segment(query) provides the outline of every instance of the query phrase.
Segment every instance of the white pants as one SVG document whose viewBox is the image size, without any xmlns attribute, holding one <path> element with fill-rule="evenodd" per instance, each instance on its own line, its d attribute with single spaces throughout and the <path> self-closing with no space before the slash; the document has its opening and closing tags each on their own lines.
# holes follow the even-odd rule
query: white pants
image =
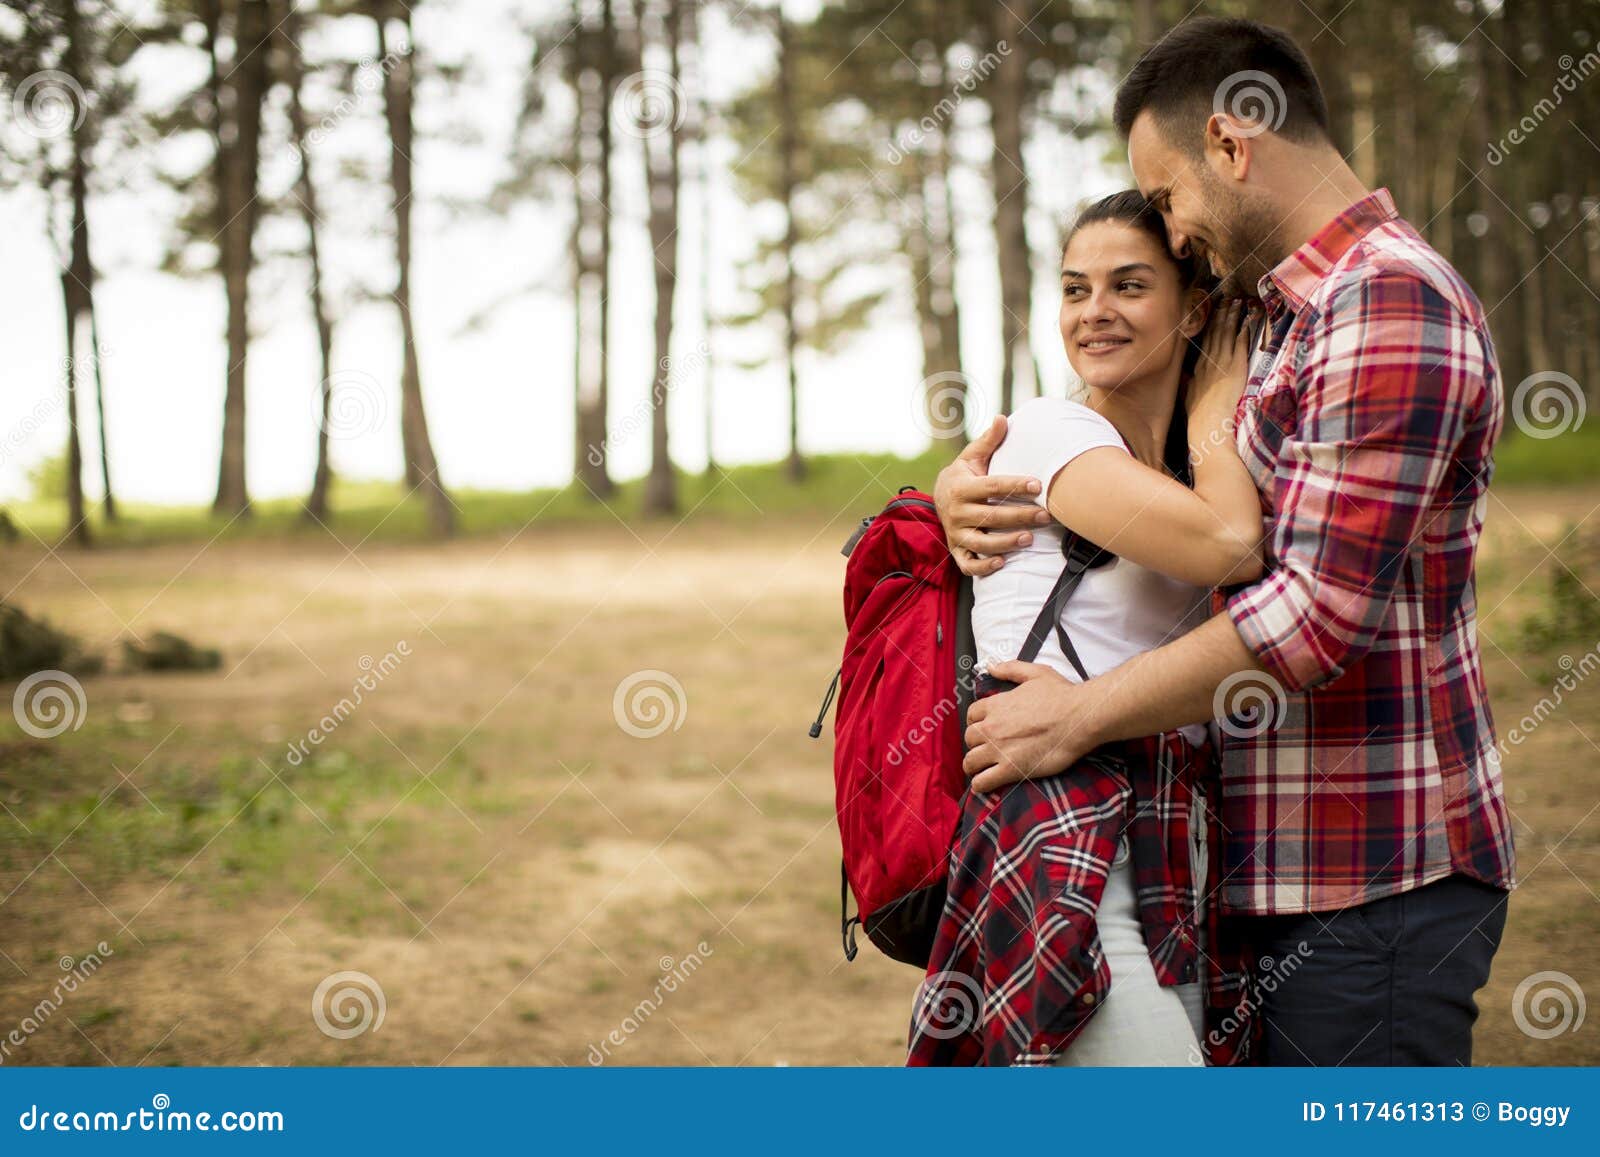
<svg viewBox="0 0 1600 1157">
<path fill-rule="evenodd" d="M 1202 984 L 1198 981 L 1162 988 L 1151 963 L 1138 912 L 1134 874 L 1126 838 L 1119 845 L 1095 921 L 1111 975 L 1111 991 L 1071 1046 L 1055 1060 L 1062 1066 L 1203 1066 L 1201 1043 L 1203 1032 Z M 1197 809 L 1194 830 L 1197 842 L 1191 846 L 1197 897 L 1205 897 L 1206 854 L 1204 818 Z"/>
</svg>

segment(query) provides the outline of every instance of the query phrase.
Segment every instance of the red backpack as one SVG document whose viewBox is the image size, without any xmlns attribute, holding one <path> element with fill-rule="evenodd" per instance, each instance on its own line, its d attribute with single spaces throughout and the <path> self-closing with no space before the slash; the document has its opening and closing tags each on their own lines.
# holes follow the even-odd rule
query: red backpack
<svg viewBox="0 0 1600 1157">
<path fill-rule="evenodd" d="M 961 769 L 966 710 L 972 699 L 974 652 L 970 627 L 971 585 L 951 558 L 931 497 L 905 486 L 879 515 L 865 518 L 845 546 L 844 612 L 847 631 L 845 654 L 809 734 L 818 738 L 827 709 L 837 689 L 834 764 L 837 814 L 844 854 L 841 866 L 841 933 L 847 960 L 857 955 L 852 925 L 859 922 L 872 942 L 893 959 L 926 967 L 945 897 L 947 858 L 967 781 Z M 858 916 L 845 915 L 850 891 L 857 897 Z"/>
<path fill-rule="evenodd" d="M 841 935 L 847 960 L 858 952 L 851 925 L 860 924 L 873 944 L 893 959 L 926 968 L 945 901 L 949 854 L 967 784 L 962 767 L 966 718 L 976 683 L 974 643 L 971 628 L 972 585 L 950 556 L 932 497 L 908 485 L 875 516 L 864 518 L 845 545 L 844 611 L 847 634 L 842 664 L 828 689 L 809 735 L 819 738 L 825 714 L 837 691 L 834 762 L 837 816 L 841 837 Z M 1088 678 L 1061 622 L 1061 612 L 1083 575 L 1114 556 L 1069 531 L 1063 538 L 1064 571 L 1038 615 L 1019 659 L 1031 663 L 1052 630 L 1073 667 Z M 851 892 L 857 898 L 858 916 L 847 916 Z"/>
</svg>

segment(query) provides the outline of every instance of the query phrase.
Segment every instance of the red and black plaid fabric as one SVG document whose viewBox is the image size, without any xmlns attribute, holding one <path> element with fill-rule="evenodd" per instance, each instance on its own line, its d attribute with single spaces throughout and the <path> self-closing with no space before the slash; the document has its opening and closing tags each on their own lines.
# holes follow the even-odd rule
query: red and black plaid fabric
<svg viewBox="0 0 1600 1157">
<path fill-rule="evenodd" d="M 1128 838 L 1145 940 L 1159 984 L 1169 986 L 1204 979 L 1206 1000 L 1205 1060 L 1216 1065 L 1247 1063 L 1255 1029 L 1247 960 L 1215 904 L 1205 904 L 1205 952 L 1201 950 L 1190 850 L 1191 820 L 1200 796 L 1214 797 L 1215 769 L 1207 748 L 1197 748 L 1178 732 L 1102 746 L 1064 774 L 1023 781 L 989 794 L 966 793 L 951 853 L 947 899 L 926 977 L 917 997 L 908 1047 L 908 1065 L 1046 1065 L 1070 1045 L 1111 990 L 1111 978 L 1094 921 L 1119 840 Z M 1219 881 L 1221 840 L 1211 831 L 1209 878 Z"/>
<path fill-rule="evenodd" d="M 1513 886 L 1515 854 L 1478 639 L 1474 570 L 1504 406 L 1498 367 L 1482 306 L 1453 268 L 1400 217 L 1387 190 L 1379 189 L 1347 209 L 1261 279 L 1268 327 L 1238 411 L 1238 446 L 1263 498 L 1269 571 L 1263 579 L 1226 599 L 1225 608 L 1240 636 L 1275 678 L 1275 709 L 1222 730 L 1227 879 L 1220 898 L 1231 911 L 1261 915 L 1326 911 L 1364 903 L 1459 873 L 1507 890 Z"/>
</svg>

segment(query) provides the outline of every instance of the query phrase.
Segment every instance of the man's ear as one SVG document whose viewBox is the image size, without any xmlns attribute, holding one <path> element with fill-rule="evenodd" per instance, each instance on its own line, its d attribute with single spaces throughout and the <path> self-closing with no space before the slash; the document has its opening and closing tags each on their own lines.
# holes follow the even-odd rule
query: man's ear
<svg viewBox="0 0 1600 1157">
<path fill-rule="evenodd" d="M 1203 331 L 1211 315 L 1214 304 L 1209 294 L 1198 288 L 1190 288 L 1185 295 L 1185 314 L 1179 328 L 1182 335 L 1186 338 L 1194 338 Z"/>
<path fill-rule="evenodd" d="M 1213 172 L 1222 179 L 1243 182 L 1247 177 L 1253 161 L 1255 138 L 1263 131 L 1261 127 L 1238 121 L 1228 114 L 1214 112 L 1206 123 L 1204 133 L 1204 154 L 1206 162 Z"/>
</svg>

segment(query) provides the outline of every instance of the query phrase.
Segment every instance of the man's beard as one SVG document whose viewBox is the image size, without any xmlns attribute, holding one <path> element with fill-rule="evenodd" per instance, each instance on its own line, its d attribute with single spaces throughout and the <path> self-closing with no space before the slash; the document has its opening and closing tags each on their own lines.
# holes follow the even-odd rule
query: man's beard
<svg viewBox="0 0 1600 1157">
<path fill-rule="evenodd" d="M 1259 282 L 1285 255 L 1278 240 L 1278 222 L 1265 210 L 1247 201 L 1234 190 L 1225 186 L 1206 170 L 1202 169 L 1203 180 L 1216 205 L 1217 245 L 1204 247 L 1203 258 L 1213 274 L 1219 278 L 1218 292 L 1224 297 L 1243 297 L 1253 299 L 1259 296 Z"/>
</svg>

